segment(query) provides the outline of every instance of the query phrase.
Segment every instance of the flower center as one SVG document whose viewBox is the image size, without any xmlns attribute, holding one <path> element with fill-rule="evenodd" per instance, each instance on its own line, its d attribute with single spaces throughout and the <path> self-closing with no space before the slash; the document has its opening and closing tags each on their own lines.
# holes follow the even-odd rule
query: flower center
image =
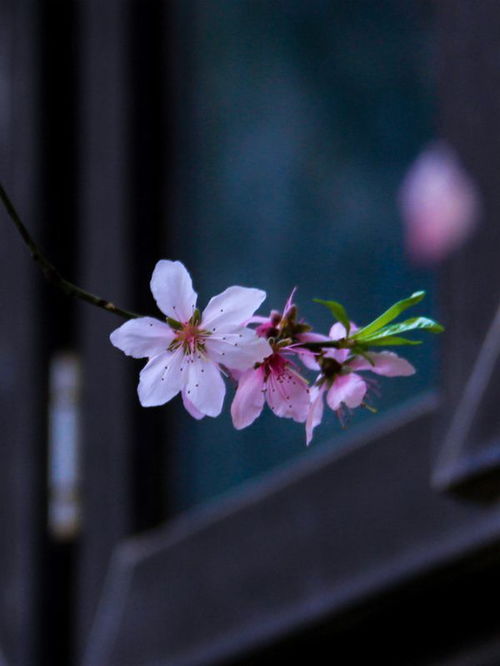
<svg viewBox="0 0 500 666">
<path fill-rule="evenodd" d="M 342 371 L 342 364 L 336 360 L 332 358 L 327 357 L 323 357 L 320 361 L 322 373 L 326 379 L 332 379 Z"/>
<path fill-rule="evenodd" d="M 209 336 L 209 332 L 199 328 L 198 326 L 190 322 L 188 322 L 175 331 L 175 337 L 169 347 L 170 351 L 177 349 L 182 346 L 184 353 L 187 354 L 193 353 L 196 351 L 204 351 L 204 345 L 205 339 Z"/>
<path fill-rule="evenodd" d="M 288 364 L 286 360 L 278 353 L 274 353 L 263 361 L 266 377 L 271 373 L 277 376 L 279 376 L 283 374 Z"/>
</svg>

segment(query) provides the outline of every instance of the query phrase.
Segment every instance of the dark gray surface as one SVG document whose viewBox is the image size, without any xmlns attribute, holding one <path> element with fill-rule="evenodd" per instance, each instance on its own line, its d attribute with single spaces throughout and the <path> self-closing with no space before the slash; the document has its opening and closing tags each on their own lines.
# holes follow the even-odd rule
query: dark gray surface
<svg viewBox="0 0 500 666">
<path fill-rule="evenodd" d="M 278 639 L 326 616 L 335 617 L 350 607 L 450 563 L 498 541 L 500 534 L 500 507 L 494 504 L 487 507 L 434 492 L 429 483 L 432 453 L 431 430 L 436 401 L 432 395 L 387 417 L 376 432 L 367 431 L 339 454 L 319 457 L 292 468 L 211 511 L 185 515 L 161 533 L 131 541 L 117 551 L 84 666 L 123 666 L 215 664 L 230 657 L 235 658 L 265 642 Z"/>
<path fill-rule="evenodd" d="M 82 231 L 80 241 L 80 284 L 127 307 L 127 300 L 132 290 L 130 227 L 128 204 L 128 132 L 129 100 L 127 93 L 127 53 L 129 30 L 128 15 L 129 3 L 121 0 L 105 2 L 91 0 L 80 4 L 81 70 L 79 101 L 81 124 L 80 142 L 81 162 L 79 197 Z M 113 547 L 131 528 L 130 466 L 132 431 L 131 426 L 135 393 L 131 378 L 132 367 L 109 343 L 109 333 L 124 321 L 103 311 L 81 304 L 78 311 L 78 326 L 83 361 L 82 432 L 83 524 L 78 575 L 78 633 L 80 645 L 85 642 Z"/>
<path fill-rule="evenodd" d="M 497 183 L 500 170 L 500 134 L 498 125 L 500 77 L 498 54 L 500 50 L 500 6 L 491 0 L 481 3 L 469 1 L 457 3 L 452 0 L 436 4 L 440 71 L 439 85 L 443 134 L 458 151 L 466 167 L 475 180 L 482 197 L 483 213 L 477 232 L 444 269 L 442 294 L 443 310 L 448 330 L 443 348 L 444 406 L 441 428 L 445 441 L 439 455 L 433 481 L 438 488 L 457 487 L 473 492 L 478 481 L 477 492 L 482 493 L 486 476 L 496 487 L 500 481 L 500 431 L 498 415 L 498 394 L 500 390 L 498 331 L 500 321 L 493 325 L 500 304 L 498 287 L 500 275 L 498 256 L 500 245 L 500 191 Z"/>
<path fill-rule="evenodd" d="M 35 664 L 38 644 L 38 596 L 41 579 L 40 536 L 44 518 L 42 495 L 45 391 L 44 380 L 44 361 L 40 353 L 43 324 L 39 307 L 39 275 L 2 208 L 0 212 L 0 405 L 1 422 L 0 459 L 0 644 L 11 665 Z M 38 121 L 36 110 L 39 102 L 38 15 L 36 1 L 17 2 L 4 0 L 0 5 L 0 176 L 22 215 L 29 219 L 34 234 L 39 230 Z"/>
</svg>

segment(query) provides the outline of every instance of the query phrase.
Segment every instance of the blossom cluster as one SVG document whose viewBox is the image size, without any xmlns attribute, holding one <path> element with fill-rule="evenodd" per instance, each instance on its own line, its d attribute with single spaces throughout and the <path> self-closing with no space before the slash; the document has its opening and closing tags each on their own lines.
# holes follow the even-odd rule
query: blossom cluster
<svg viewBox="0 0 500 666">
<path fill-rule="evenodd" d="M 162 260 L 156 264 L 151 281 L 151 291 L 165 318 L 139 317 L 128 320 L 110 335 L 111 343 L 129 356 L 149 359 L 140 373 L 138 392 L 141 405 L 146 407 L 163 405 L 180 392 L 185 409 L 196 419 L 218 416 L 222 410 L 226 387 L 223 375 L 234 381 L 236 389 L 231 406 L 232 421 L 236 429 L 246 428 L 260 415 L 266 403 L 275 415 L 305 424 L 307 445 L 312 440 L 314 428 L 322 421 L 325 402 L 343 421 L 347 412 L 358 407 L 373 409 L 367 399 L 374 380 L 367 377 L 366 372 L 392 377 L 412 375 L 416 370 L 408 361 L 390 351 L 372 351 L 383 346 L 417 344 L 414 340 L 400 337 L 400 333 L 420 329 L 440 332 L 443 328 L 431 319 L 417 317 L 395 324 L 391 323 L 399 314 L 422 299 L 425 292 L 417 292 L 407 299 L 398 302 L 366 326 L 359 328 L 350 320 L 343 306 L 335 301 L 318 301 L 327 307 L 337 320 L 327 334 L 315 333 L 309 324 L 298 318 L 293 291 L 281 312 L 272 310 L 268 316 L 254 315 L 267 296 L 261 289 L 232 286 L 212 298 L 202 312 L 197 308 L 197 297 L 188 271 L 180 261 Z M 316 375 L 308 380 L 304 374 L 312 370 Z"/>
</svg>

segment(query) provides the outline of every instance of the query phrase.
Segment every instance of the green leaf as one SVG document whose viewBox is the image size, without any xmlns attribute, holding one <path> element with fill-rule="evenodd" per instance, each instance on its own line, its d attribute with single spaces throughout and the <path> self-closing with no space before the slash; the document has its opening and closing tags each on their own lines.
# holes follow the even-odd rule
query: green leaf
<svg viewBox="0 0 500 666">
<path fill-rule="evenodd" d="M 443 331 L 444 327 L 435 321 L 425 317 L 413 317 L 402 322 L 385 326 L 368 336 L 364 336 L 360 341 L 371 343 L 373 340 L 396 336 L 402 333 L 415 330 L 427 330 L 434 333 L 439 333 Z"/>
<path fill-rule="evenodd" d="M 338 302 L 334 301 L 330 301 L 319 299 L 313 299 L 314 301 L 323 305 L 328 308 L 336 319 L 344 326 L 347 332 L 345 336 L 348 336 L 350 331 L 351 323 L 346 311 L 343 305 Z"/>
<path fill-rule="evenodd" d="M 410 307 L 420 302 L 425 297 L 425 291 L 419 291 L 414 293 L 408 298 L 397 302 L 382 314 L 366 326 L 358 330 L 352 337 L 357 340 L 364 339 L 371 336 L 377 331 L 392 321 L 403 312 Z"/>
<path fill-rule="evenodd" d="M 359 342 L 363 349 L 367 349 L 373 346 L 390 346 L 413 345 L 417 345 L 422 344 L 422 340 L 413 340 L 397 336 L 388 336 L 386 337 L 376 338 L 369 340 L 364 340 Z M 358 353 L 357 345 L 352 349 Z"/>
</svg>

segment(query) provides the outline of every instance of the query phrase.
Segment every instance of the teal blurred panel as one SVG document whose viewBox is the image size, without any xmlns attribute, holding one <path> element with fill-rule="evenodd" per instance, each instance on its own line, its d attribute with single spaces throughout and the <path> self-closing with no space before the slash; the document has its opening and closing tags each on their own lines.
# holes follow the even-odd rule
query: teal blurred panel
<svg viewBox="0 0 500 666">
<path fill-rule="evenodd" d="M 432 16 L 418 3 L 351 1 L 296 1 L 202 0 L 191 5 L 191 19 L 184 27 L 190 62 L 185 131 L 189 148 L 183 186 L 187 194 L 182 229 L 173 241 L 178 255 L 192 271 L 201 304 L 233 283 L 259 287 L 269 292 L 262 313 L 281 308 L 292 288 L 298 286 L 297 299 L 302 315 L 318 329 L 328 330 L 329 314 L 311 300 L 316 297 L 343 301 L 354 320 L 361 325 L 396 300 L 422 288 L 430 292 L 422 312 L 435 314 L 432 273 L 413 269 L 404 254 L 401 223 L 396 206 L 396 192 L 406 168 L 424 143 L 432 137 L 434 108 L 431 45 Z M 195 422 L 177 404 L 175 448 L 171 456 L 170 497 L 178 510 L 208 500 L 245 481 L 299 456 L 307 455 L 303 426 L 265 413 L 257 423 L 240 432 L 233 430 L 228 412 L 233 391 L 229 389 L 223 417 Z M 419 367 L 416 377 L 380 381 L 381 397 L 373 401 L 382 411 L 433 385 L 437 353 L 433 341 L 404 353 Z M 341 428 L 332 414 L 316 433 L 312 447 L 341 445 Z M 357 411 L 350 426 L 375 416 Z"/>
</svg>

